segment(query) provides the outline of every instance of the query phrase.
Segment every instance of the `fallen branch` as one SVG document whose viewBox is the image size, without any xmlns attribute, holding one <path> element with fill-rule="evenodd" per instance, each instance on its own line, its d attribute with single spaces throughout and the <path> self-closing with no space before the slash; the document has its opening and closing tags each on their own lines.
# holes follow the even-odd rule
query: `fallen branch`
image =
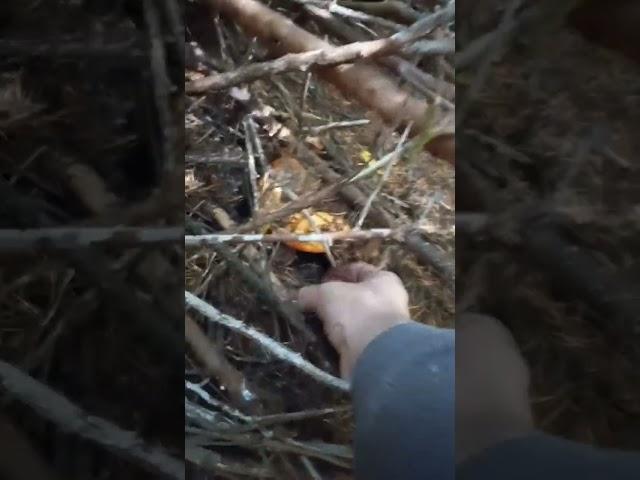
<svg viewBox="0 0 640 480">
<path fill-rule="evenodd" d="M 185 478 L 184 462 L 170 456 L 160 448 L 147 445 L 135 433 L 124 430 L 106 420 L 91 415 L 71 402 L 66 398 L 18 369 L 7 363 L 0 361 L 0 382 L 9 394 L 33 409 L 40 415 L 52 422 L 64 431 L 80 436 L 104 447 L 143 466 L 148 470 L 168 478 L 181 480 Z"/>
<path fill-rule="evenodd" d="M 400 52 L 404 48 L 428 33 L 441 23 L 452 18 L 452 10 L 442 10 L 417 22 L 410 27 L 387 38 L 360 42 L 355 42 L 342 46 L 334 47 L 329 45 L 324 48 L 300 53 L 290 53 L 271 61 L 256 63 L 240 67 L 230 72 L 210 75 L 187 83 L 185 89 L 187 93 L 200 93 L 210 90 L 218 90 L 272 75 L 293 71 L 305 71 L 314 66 L 333 66 Z M 411 48 L 411 53 L 434 54 L 450 53 L 454 48 L 451 40 L 444 39 L 430 42 L 420 42 Z"/>
<path fill-rule="evenodd" d="M 392 18 L 401 23 L 410 24 L 416 21 L 420 18 L 420 12 L 414 9 L 407 4 L 396 0 L 387 0 L 374 2 L 366 1 L 356 1 L 344 0 L 339 2 L 341 6 L 349 8 L 353 10 L 359 10 L 379 17 Z"/>
<path fill-rule="evenodd" d="M 189 315 L 185 315 L 185 339 L 193 352 L 202 365 L 206 374 L 214 377 L 226 388 L 235 404 L 239 406 L 246 406 L 255 402 L 256 397 L 253 392 L 249 389 L 244 375 L 235 368 L 228 362 L 223 353 L 221 348 L 210 340 L 195 321 Z"/>
<path fill-rule="evenodd" d="M 376 62 L 392 70 L 405 80 L 423 95 L 430 98 L 434 101 L 437 99 L 441 102 L 445 101 L 444 105 L 452 111 L 455 107 L 451 102 L 455 97 L 455 86 L 443 80 L 436 78 L 421 70 L 410 62 L 398 56 L 391 55 L 373 58 Z M 316 23 L 320 24 L 324 31 L 349 43 L 365 41 L 365 37 L 339 19 L 331 15 L 328 11 L 310 4 L 305 4 L 304 9 Z"/>
<path fill-rule="evenodd" d="M 433 268 L 438 275 L 443 279 L 445 284 L 449 290 L 455 293 L 455 260 L 451 258 L 447 258 L 442 250 L 431 243 L 422 238 L 418 231 L 411 231 L 405 236 L 404 241 L 407 247 L 425 267 Z"/>
<path fill-rule="evenodd" d="M 373 229 L 369 230 L 359 230 L 305 234 L 290 234 L 286 233 L 278 234 L 213 234 L 189 236 L 185 236 L 185 246 L 190 247 L 212 245 L 223 243 L 267 243 L 290 242 L 315 243 L 329 243 L 329 245 L 336 241 L 351 241 L 368 240 L 376 238 L 386 238 L 393 237 L 398 231 L 391 229 Z"/>
<path fill-rule="evenodd" d="M 313 135 L 318 135 L 329 130 L 336 129 L 349 128 L 367 125 L 372 122 L 368 119 L 362 119 L 358 120 L 342 121 L 332 122 L 327 124 L 311 127 L 307 127 L 303 130 Z"/>
<path fill-rule="evenodd" d="M 428 125 L 432 131 L 430 141 L 424 146 L 430 153 L 451 163 L 455 163 L 455 152 L 453 146 L 453 132 L 454 126 L 450 115 L 442 113 L 439 108 L 398 88 L 396 81 L 388 76 L 372 63 L 361 63 L 319 68 L 317 73 L 322 78 L 331 83 L 343 93 L 345 97 L 355 100 L 365 107 L 377 112 L 384 121 L 393 125 L 413 123 L 412 135 L 420 135 Z M 237 23 L 247 34 L 257 37 L 274 55 L 279 55 L 332 48 L 332 45 L 292 23 L 289 19 L 255 0 L 207 0 L 206 3 L 219 12 L 224 14 Z M 454 10 L 454 2 L 436 13 L 443 22 L 447 17 L 441 11 L 453 16 Z"/>
<path fill-rule="evenodd" d="M 248 416 L 236 409 L 215 398 L 202 387 L 198 384 L 187 381 L 185 381 L 185 386 L 186 390 L 191 392 L 198 396 L 202 401 L 236 420 L 249 421 L 252 417 Z M 185 417 L 193 420 L 197 423 L 202 420 L 206 423 L 212 423 L 214 431 L 221 422 L 212 421 L 217 414 L 216 412 L 212 412 L 205 408 L 195 403 L 191 402 L 185 397 Z"/>
<path fill-rule="evenodd" d="M 330 13 L 367 23 L 394 30 L 401 30 L 402 25 L 387 19 L 360 11 L 351 9 L 337 4 L 336 2 L 332 2 L 328 9 Z"/>
<path fill-rule="evenodd" d="M 0 251 L 7 252 L 41 250 L 72 250 L 100 245 L 127 246 L 142 244 L 153 244 L 178 242 L 183 238 L 184 230 L 180 227 L 153 228 L 129 227 L 103 228 L 99 227 L 55 227 L 53 228 L 31 229 L 20 230 L 16 229 L 0 230 Z"/>
<path fill-rule="evenodd" d="M 403 242 L 418 258 L 426 266 L 431 267 L 445 280 L 447 287 L 453 290 L 455 285 L 453 263 L 435 246 L 422 239 L 418 233 L 412 232 L 405 235 L 405 229 L 385 229 L 359 230 L 301 235 L 289 234 L 214 234 L 185 236 L 185 246 L 189 247 L 202 246 L 207 246 L 225 243 L 260 243 L 297 242 L 323 243 L 331 245 L 336 241 L 355 241 L 368 240 L 376 238 L 391 238 Z"/>
<path fill-rule="evenodd" d="M 406 49 L 406 52 L 410 54 L 423 56 L 432 55 L 449 55 L 455 53 L 455 39 L 451 38 L 444 38 L 442 39 L 417 42 Z"/>
<path fill-rule="evenodd" d="M 257 342 L 266 350 L 274 356 L 286 362 L 320 382 L 330 387 L 343 392 L 349 392 L 349 387 L 348 382 L 327 373 L 304 359 L 300 354 L 290 350 L 268 336 L 261 332 L 230 316 L 223 314 L 214 307 L 189 292 L 185 291 L 185 299 L 187 306 L 197 311 L 208 319 L 226 327 Z"/>
</svg>

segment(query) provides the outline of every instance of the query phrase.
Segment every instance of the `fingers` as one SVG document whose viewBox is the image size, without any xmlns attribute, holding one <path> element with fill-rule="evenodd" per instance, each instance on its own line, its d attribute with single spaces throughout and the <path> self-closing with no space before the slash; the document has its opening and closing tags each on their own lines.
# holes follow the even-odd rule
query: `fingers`
<svg viewBox="0 0 640 480">
<path fill-rule="evenodd" d="M 317 312 L 319 308 L 320 300 L 320 285 L 312 285 L 301 288 L 298 293 L 298 302 L 302 310 L 308 312 Z"/>
<path fill-rule="evenodd" d="M 380 270 L 376 267 L 367 263 L 360 262 L 334 267 L 326 274 L 323 280 L 324 282 L 337 281 L 352 283 L 358 283 L 366 280 L 377 274 Z"/>
</svg>

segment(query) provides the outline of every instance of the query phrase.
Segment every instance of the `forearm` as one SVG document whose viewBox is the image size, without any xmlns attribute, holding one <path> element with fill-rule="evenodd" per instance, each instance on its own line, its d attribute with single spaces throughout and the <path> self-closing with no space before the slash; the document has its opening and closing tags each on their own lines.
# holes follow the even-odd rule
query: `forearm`
<svg viewBox="0 0 640 480">
<path fill-rule="evenodd" d="M 355 440 L 355 464 L 356 478 L 369 480 L 399 478 L 406 480 L 432 478 L 446 480 L 454 478 L 454 330 L 430 327 L 412 322 L 397 326 L 380 335 L 367 347 L 357 363 L 353 380 L 353 394 L 356 425 Z"/>
</svg>

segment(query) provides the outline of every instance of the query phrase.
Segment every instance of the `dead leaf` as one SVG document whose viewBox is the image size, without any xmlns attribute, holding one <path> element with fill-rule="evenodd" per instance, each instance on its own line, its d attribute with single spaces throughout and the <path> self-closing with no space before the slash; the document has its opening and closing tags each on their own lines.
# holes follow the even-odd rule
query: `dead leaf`
<svg viewBox="0 0 640 480">
<path fill-rule="evenodd" d="M 298 195 L 303 193 L 308 184 L 309 175 L 303 164 L 296 157 L 286 153 L 271 163 L 270 170 L 271 181 L 283 188 L 286 188 Z"/>
</svg>

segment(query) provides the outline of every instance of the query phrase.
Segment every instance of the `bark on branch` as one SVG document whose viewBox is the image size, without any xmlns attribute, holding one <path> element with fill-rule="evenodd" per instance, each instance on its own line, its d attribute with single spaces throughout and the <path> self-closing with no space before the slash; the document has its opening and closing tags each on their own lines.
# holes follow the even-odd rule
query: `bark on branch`
<svg viewBox="0 0 640 480">
<path fill-rule="evenodd" d="M 208 319 L 214 322 L 222 325 L 258 343 L 273 356 L 286 362 L 320 382 L 330 387 L 342 392 L 349 392 L 349 383 L 326 372 L 305 360 L 299 353 L 290 350 L 270 337 L 239 320 L 222 313 L 214 307 L 187 291 L 185 291 L 185 300 L 187 307 L 197 311 Z"/>
<path fill-rule="evenodd" d="M 305 71 L 314 66 L 332 66 L 392 54 L 400 51 L 431 31 L 442 19 L 448 17 L 442 14 L 438 16 L 431 16 L 417 22 L 409 28 L 387 38 L 368 41 L 356 42 L 336 47 L 330 46 L 323 49 L 299 53 L 290 53 L 271 61 L 250 64 L 225 73 L 211 75 L 188 82 L 185 88 L 187 93 L 200 93 L 210 90 L 216 90 L 225 89 L 238 84 L 255 80 L 267 76 L 297 70 Z M 451 53 L 451 40 L 440 40 L 431 42 L 421 42 L 413 45 L 412 51 L 424 54 L 436 54 Z"/>
<path fill-rule="evenodd" d="M 413 123 L 412 135 L 421 134 L 426 128 L 433 128 L 433 136 L 425 147 L 429 152 L 452 163 L 456 160 L 453 146 L 453 126 L 440 112 L 434 111 L 435 107 L 398 88 L 393 80 L 372 63 L 361 63 L 318 68 L 320 77 L 336 86 L 346 97 L 356 100 L 365 107 L 377 112 L 383 120 L 391 124 L 404 123 Z M 259 39 L 274 55 L 331 49 L 332 45 L 296 25 L 292 21 L 255 0 L 207 0 L 207 4 L 237 23 L 246 33 Z M 453 1 L 444 9 L 415 23 L 433 21 L 433 16 L 437 15 L 438 22 L 445 22 L 452 17 L 455 9 Z"/>
</svg>

